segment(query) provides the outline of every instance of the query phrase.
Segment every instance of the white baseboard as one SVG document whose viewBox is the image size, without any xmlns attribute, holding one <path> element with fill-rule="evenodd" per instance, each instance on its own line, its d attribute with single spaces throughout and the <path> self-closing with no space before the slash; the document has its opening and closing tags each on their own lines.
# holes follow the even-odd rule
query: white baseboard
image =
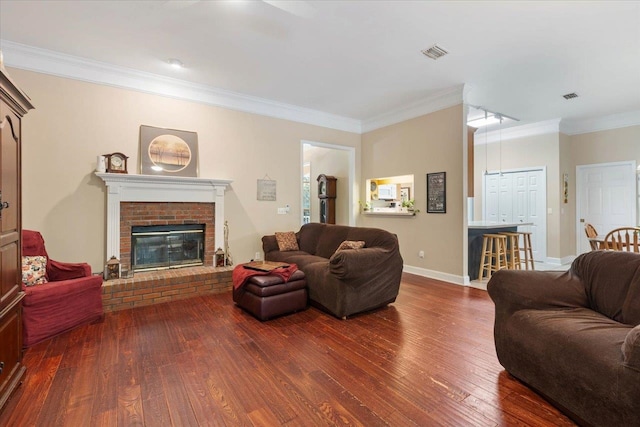
<svg viewBox="0 0 640 427">
<path fill-rule="evenodd" d="M 458 285 L 465 286 L 469 286 L 469 276 L 460 276 L 422 268 L 406 265 L 404 265 L 403 270 L 404 272 L 413 274 L 429 278 L 443 281 Z"/>
<path fill-rule="evenodd" d="M 573 262 L 577 256 L 575 255 L 571 255 L 560 258 L 548 257 L 547 257 L 545 261 L 546 263 L 554 265 L 562 265 L 569 264 Z"/>
</svg>

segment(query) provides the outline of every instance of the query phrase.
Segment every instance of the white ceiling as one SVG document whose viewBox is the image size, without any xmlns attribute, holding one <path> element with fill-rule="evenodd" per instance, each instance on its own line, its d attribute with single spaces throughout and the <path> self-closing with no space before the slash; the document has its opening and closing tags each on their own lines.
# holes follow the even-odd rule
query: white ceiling
<svg viewBox="0 0 640 427">
<path fill-rule="evenodd" d="M 4 45 L 19 44 L 163 76 L 360 121 L 364 123 L 424 101 L 465 85 L 466 102 L 520 119 L 519 125 L 557 119 L 569 122 L 640 111 L 640 1 L 306 1 L 16 1 L 0 0 L 0 39 Z M 451 53 L 435 61 L 423 56 L 420 51 L 436 43 Z M 166 65 L 167 58 L 179 58 L 187 67 L 177 71 Z M 567 101 L 561 96 L 575 91 L 580 97 Z M 10 58 L 4 47 L 6 64 L 21 67 Z"/>
</svg>

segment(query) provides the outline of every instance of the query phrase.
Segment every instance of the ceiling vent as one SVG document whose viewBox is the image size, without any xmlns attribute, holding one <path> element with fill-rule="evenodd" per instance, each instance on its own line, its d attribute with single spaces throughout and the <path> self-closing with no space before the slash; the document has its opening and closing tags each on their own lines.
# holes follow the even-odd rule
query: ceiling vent
<svg viewBox="0 0 640 427">
<path fill-rule="evenodd" d="M 567 100 L 571 99 L 579 97 L 578 96 L 578 94 L 574 93 L 569 93 L 562 96 Z"/>
<path fill-rule="evenodd" d="M 433 45 L 433 46 L 427 49 L 421 51 L 424 55 L 432 59 L 436 60 L 445 55 L 449 53 L 448 52 L 447 50 L 437 45 Z"/>
</svg>

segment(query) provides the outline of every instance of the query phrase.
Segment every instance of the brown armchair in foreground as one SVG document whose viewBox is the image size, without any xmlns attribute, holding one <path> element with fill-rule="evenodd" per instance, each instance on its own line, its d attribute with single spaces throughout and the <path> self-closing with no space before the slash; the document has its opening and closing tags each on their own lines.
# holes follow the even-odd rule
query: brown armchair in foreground
<svg viewBox="0 0 640 427">
<path fill-rule="evenodd" d="M 23 282 L 22 288 L 25 293 L 25 297 L 23 301 L 23 346 L 27 347 L 82 325 L 101 319 L 103 315 L 102 300 L 102 276 L 91 275 L 91 267 L 85 263 L 65 263 L 51 260 L 46 251 L 43 237 L 38 231 L 22 230 L 22 257 L 46 256 L 46 283 L 28 286 Z"/>
</svg>

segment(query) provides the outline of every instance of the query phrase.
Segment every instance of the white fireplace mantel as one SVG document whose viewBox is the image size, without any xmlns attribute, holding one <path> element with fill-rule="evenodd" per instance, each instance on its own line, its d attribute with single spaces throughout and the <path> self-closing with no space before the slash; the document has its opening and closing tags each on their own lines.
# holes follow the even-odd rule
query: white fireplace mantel
<svg viewBox="0 0 640 427">
<path fill-rule="evenodd" d="M 233 180 L 182 177 L 124 174 L 102 173 L 94 173 L 104 181 L 107 189 L 107 237 L 106 241 L 107 259 L 112 256 L 120 257 L 120 202 L 188 202 L 215 203 L 215 248 L 224 247 L 224 200 L 225 190 Z"/>
</svg>

